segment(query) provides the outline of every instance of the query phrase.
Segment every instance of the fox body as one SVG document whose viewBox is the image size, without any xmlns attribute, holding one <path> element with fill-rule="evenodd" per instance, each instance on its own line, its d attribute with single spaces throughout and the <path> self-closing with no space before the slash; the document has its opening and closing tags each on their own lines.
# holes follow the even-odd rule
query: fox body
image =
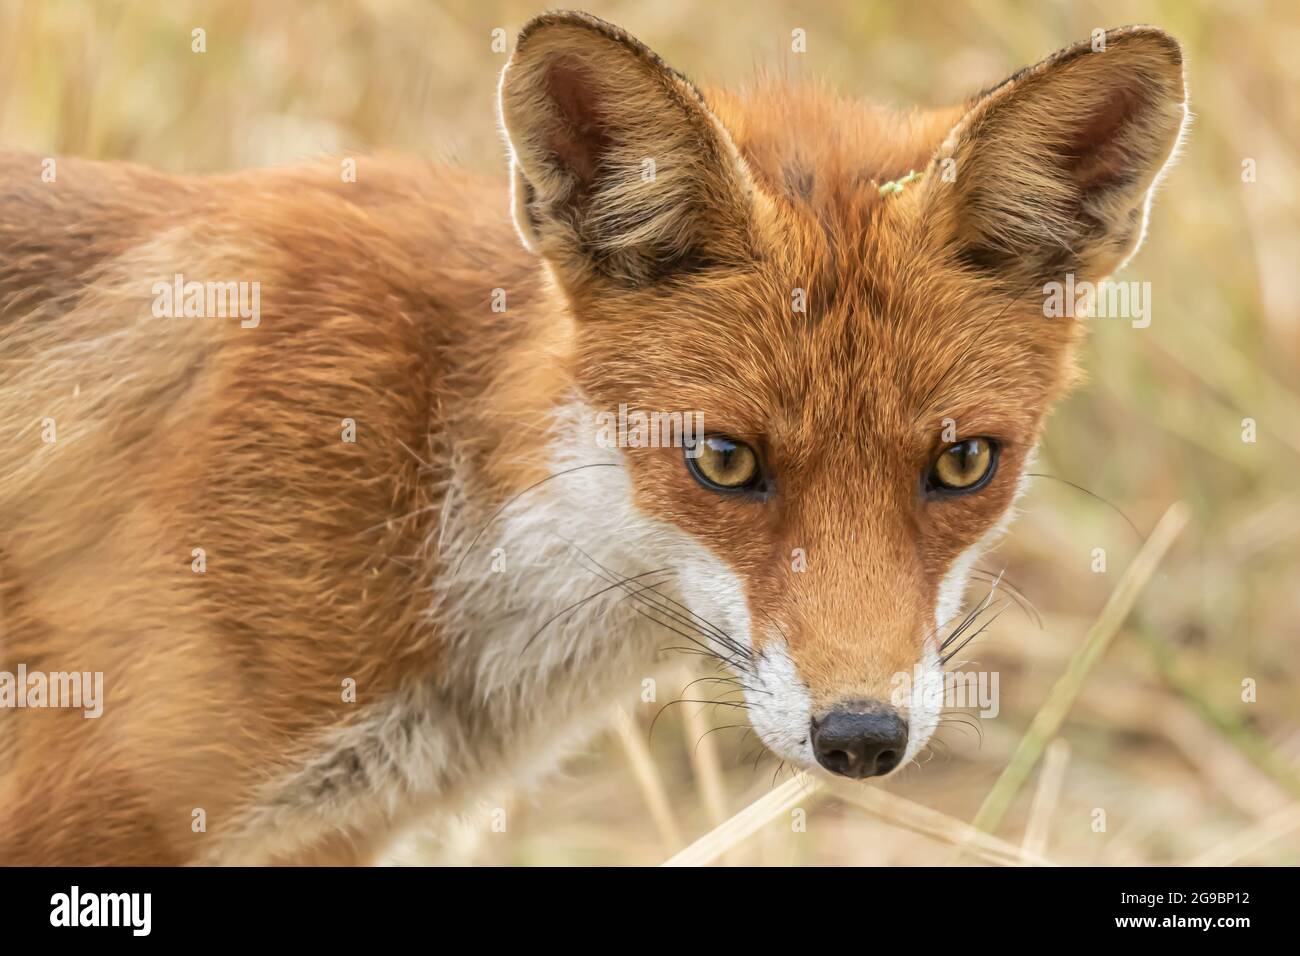
<svg viewBox="0 0 1300 956">
<path fill-rule="evenodd" d="M 1094 282 L 1115 271 L 1141 242 L 1152 188 L 1175 147 L 1186 115 L 1180 49 L 1160 30 L 1132 27 L 1059 54 L 954 108 L 899 115 L 784 82 L 706 97 L 623 31 L 582 14 L 551 13 L 526 26 L 502 78 L 499 109 L 511 152 L 511 183 L 398 158 L 361 158 L 351 178 L 336 163 L 197 179 L 67 158 L 49 182 L 37 157 L 4 155 L 0 179 L 0 668 L 102 673 L 102 717 L 64 708 L 0 709 L 0 861 L 8 863 L 363 862 L 414 819 L 463 810 L 501 786 L 527 784 L 597 729 L 617 701 L 631 701 L 666 643 L 692 646 L 735 671 L 756 733 L 783 760 L 861 778 L 905 766 L 935 730 L 939 708 L 921 695 L 891 700 L 894 674 L 939 680 L 974 563 L 1007 523 L 1048 408 L 1073 382 L 1078 321 L 1042 317 L 1041 286 L 1069 274 Z M 707 438 L 690 448 L 601 441 L 601 417 L 618 408 L 701 416 Z M 240 308 L 212 316 L 212 285 L 241 289 Z"/>
</svg>

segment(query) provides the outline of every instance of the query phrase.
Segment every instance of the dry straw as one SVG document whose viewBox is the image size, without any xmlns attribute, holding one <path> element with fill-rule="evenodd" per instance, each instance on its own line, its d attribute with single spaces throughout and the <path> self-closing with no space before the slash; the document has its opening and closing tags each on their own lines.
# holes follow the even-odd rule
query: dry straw
<svg viewBox="0 0 1300 956">
<path fill-rule="evenodd" d="M 809 777 L 797 776 L 775 788 L 665 862 L 664 866 L 699 866 L 713 863 L 726 853 L 740 846 L 767 824 L 801 804 L 809 804 L 818 798 L 822 785 L 821 781 Z"/>
<path fill-rule="evenodd" d="M 1180 502 L 1175 502 L 1165 513 L 1126 571 L 1078 650 L 1038 711 L 1007 766 L 984 801 L 974 820 L 975 827 L 990 832 L 995 830 L 1032 771 L 1047 745 L 1058 733 L 1093 668 L 1104 654 L 1164 556 L 1187 522 L 1189 510 Z"/>
<path fill-rule="evenodd" d="M 617 708 L 614 719 L 614 730 L 623 747 L 659 834 L 666 847 L 671 849 L 682 844 L 681 831 L 667 794 L 667 790 L 647 744 L 631 715 L 625 709 Z"/>
</svg>

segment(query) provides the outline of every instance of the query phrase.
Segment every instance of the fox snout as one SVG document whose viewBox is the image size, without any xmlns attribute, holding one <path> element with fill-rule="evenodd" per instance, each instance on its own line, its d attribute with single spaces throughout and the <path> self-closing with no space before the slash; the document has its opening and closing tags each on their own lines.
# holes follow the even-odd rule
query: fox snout
<svg viewBox="0 0 1300 956">
<path fill-rule="evenodd" d="M 855 700 L 833 707 L 822 719 L 812 718 L 810 732 L 814 754 L 819 764 L 833 773 L 854 779 L 860 779 L 887 774 L 899 766 L 906 750 L 908 739 L 908 724 L 894 707 L 880 702 Z"/>
</svg>

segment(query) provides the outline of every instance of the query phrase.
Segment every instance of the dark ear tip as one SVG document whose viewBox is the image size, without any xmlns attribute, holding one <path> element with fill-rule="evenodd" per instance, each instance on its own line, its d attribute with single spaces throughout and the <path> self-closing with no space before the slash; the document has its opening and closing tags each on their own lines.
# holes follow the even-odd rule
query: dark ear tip
<svg viewBox="0 0 1300 956">
<path fill-rule="evenodd" d="M 1173 65 L 1182 66 L 1183 56 L 1181 44 L 1174 36 L 1160 28 L 1147 25 L 1133 25 L 1110 30 L 1106 32 L 1107 47 L 1115 46 L 1128 48 L 1145 47 L 1166 56 Z"/>
<path fill-rule="evenodd" d="M 573 10 L 554 10 L 535 16 L 524 25 L 517 37 L 516 48 L 520 49 L 532 35 L 551 27 L 575 27 L 587 30 L 609 39 L 626 42 L 629 38 L 625 31 L 613 24 L 585 12 Z"/>
<path fill-rule="evenodd" d="M 1177 39 L 1162 29 L 1150 26 L 1131 26 L 1107 32 L 1107 49 L 1121 50 L 1135 58 L 1135 71 L 1151 79 L 1154 83 L 1169 99 L 1179 101 L 1186 105 L 1187 91 L 1182 47 Z"/>
</svg>

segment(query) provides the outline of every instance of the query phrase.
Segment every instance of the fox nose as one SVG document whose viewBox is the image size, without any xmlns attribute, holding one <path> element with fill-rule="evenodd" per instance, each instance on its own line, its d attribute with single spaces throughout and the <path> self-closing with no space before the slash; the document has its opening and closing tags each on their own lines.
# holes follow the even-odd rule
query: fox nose
<svg viewBox="0 0 1300 956">
<path fill-rule="evenodd" d="M 815 757 L 823 767 L 839 775 L 857 779 L 886 774 L 898 766 L 906 748 L 908 733 L 907 724 L 892 707 L 874 702 L 851 702 L 833 708 L 821 721 L 813 720 L 811 731 Z"/>
</svg>

